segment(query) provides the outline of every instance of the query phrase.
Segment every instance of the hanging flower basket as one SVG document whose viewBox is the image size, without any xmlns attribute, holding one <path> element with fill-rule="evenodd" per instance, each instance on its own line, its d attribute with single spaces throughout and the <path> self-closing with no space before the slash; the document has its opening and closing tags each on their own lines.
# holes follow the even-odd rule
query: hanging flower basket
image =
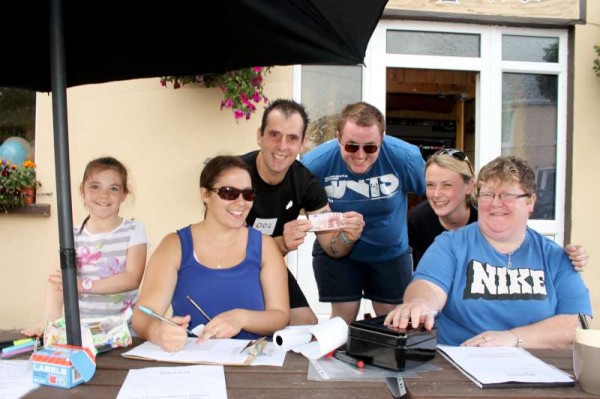
<svg viewBox="0 0 600 399">
<path fill-rule="evenodd" d="M 244 118 L 248 120 L 261 102 L 268 103 L 269 101 L 263 92 L 264 88 L 264 76 L 270 72 L 271 67 L 252 67 L 219 74 L 215 74 L 180 76 L 165 76 L 160 78 L 161 85 L 167 87 L 170 82 L 175 90 L 189 83 L 204 84 L 208 87 L 220 87 L 223 93 L 223 97 L 220 103 L 221 110 L 224 108 L 231 109 L 236 120 Z"/>
</svg>

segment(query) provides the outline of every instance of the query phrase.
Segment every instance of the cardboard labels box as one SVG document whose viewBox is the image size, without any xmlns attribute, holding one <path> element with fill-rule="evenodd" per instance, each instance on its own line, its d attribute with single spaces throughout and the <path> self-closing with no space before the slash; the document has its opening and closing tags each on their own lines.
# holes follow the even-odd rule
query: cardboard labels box
<svg viewBox="0 0 600 399">
<path fill-rule="evenodd" d="M 32 354 L 31 359 L 33 367 L 33 382 L 44 385 L 65 388 L 70 388 L 89 381 L 93 376 L 96 368 L 95 357 L 89 349 L 75 346 L 56 344 L 37 351 Z"/>
</svg>

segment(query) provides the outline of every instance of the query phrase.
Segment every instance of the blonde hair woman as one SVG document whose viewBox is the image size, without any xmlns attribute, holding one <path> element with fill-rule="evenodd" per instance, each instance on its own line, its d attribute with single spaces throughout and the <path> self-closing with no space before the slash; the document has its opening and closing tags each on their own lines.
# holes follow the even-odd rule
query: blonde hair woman
<svg viewBox="0 0 600 399">
<path fill-rule="evenodd" d="M 415 269 L 425 252 L 434 241 L 437 236 L 446 231 L 455 230 L 478 220 L 475 192 L 475 176 L 473 168 L 466 154 L 456 149 L 449 148 L 440 150 L 431 156 L 426 163 L 425 170 L 426 192 L 427 200 L 415 207 L 408 219 L 408 228 L 409 242 L 413 252 L 413 260 Z M 583 246 L 568 244 L 565 249 L 576 270 L 580 272 L 584 270 L 588 262 L 588 254 Z"/>
</svg>

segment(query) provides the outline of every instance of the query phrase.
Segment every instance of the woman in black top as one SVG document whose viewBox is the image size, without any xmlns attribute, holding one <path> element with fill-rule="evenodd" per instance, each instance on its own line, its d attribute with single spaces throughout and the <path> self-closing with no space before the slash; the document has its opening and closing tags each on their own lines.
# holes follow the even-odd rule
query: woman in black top
<svg viewBox="0 0 600 399">
<path fill-rule="evenodd" d="M 425 167 L 426 192 L 427 200 L 416 206 L 410 214 L 408 220 L 408 227 L 409 241 L 413 251 L 413 263 L 415 270 L 421 257 L 437 236 L 445 231 L 458 229 L 477 220 L 475 184 L 475 176 L 473 168 L 467 156 L 461 151 L 454 149 L 442 149 L 431 156 L 427 161 Z M 588 264 L 588 256 L 585 248 L 579 245 L 568 244 L 565 249 L 577 271 L 583 271 Z"/>
<path fill-rule="evenodd" d="M 413 251 L 413 259 L 415 268 L 424 252 L 433 242 L 435 238 L 444 231 L 456 229 L 477 220 L 477 212 L 475 206 L 474 184 L 475 180 L 473 169 L 466 155 L 462 152 L 455 149 L 444 149 L 435 153 L 427 160 L 425 168 L 427 200 L 418 205 L 411 213 L 408 220 L 408 227 L 409 241 Z"/>
</svg>

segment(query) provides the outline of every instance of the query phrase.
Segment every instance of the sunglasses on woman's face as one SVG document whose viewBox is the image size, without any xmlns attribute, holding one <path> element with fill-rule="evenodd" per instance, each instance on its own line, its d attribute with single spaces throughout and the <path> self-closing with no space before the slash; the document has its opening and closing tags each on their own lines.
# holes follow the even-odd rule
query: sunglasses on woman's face
<svg viewBox="0 0 600 399">
<path fill-rule="evenodd" d="M 242 194 L 244 201 L 254 201 L 256 197 L 255 190 L 250 188 L 241 190 L 234 187 L 226 186 L 221 187 L 214 187 L 209 189 L 218 194 L 219 197 L 224 200 L 231 201 L 235 200 Z"/>
<path fill-rule="evenodd" d="M 366 144 L 362 145 L 355 143 L 346 143 L 344 146 L 344 150 L 349 153 L 354 153 L 358 152 L 361 147 L 366 154 L 372 154 L 376 152 L 379 148 L 379 146 L 375 144 Z"/>
</svg>

